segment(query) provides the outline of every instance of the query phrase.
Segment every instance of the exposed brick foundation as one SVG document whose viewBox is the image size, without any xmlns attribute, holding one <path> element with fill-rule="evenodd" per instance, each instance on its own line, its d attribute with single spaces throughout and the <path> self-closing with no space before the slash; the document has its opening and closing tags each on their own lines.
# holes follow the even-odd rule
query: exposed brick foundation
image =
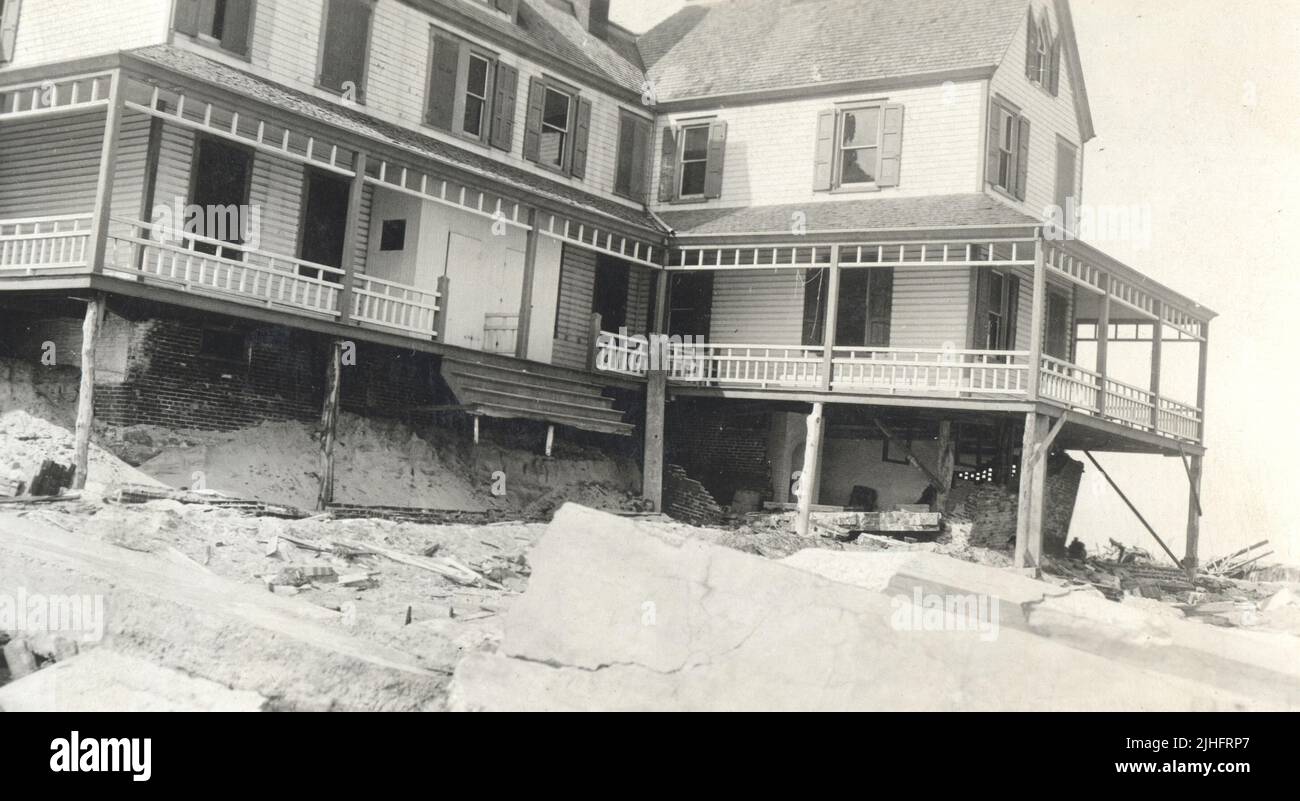
<svg viewBox="0 0 1300 801">
<path fill-rule="evenodd" d="M 677 520 L 695 525 L 703 526 L 716 523 L 723 517 L 724 513 L 708 490 L 699 482 L 689 477 L 684 469 L 677 465 L 669 464 L 665 466 L 663 508 L 664 513 Z"/>
<path fill-rule="evenodd" d="M 766 413 L 737 414 L 735 405 L 681 399 L 668 404 L 666 426 L 666 457 L 697 478 L 722 503 L 730 504 L 737 490 L 748 489 L 760 491 L 765 498 L 771 498 L 770 464 L 768 459 L 769 417 Z"/>
<path fill-rule="evenodd" d="M 1013 547 L 1016 533 L 1018 506 L 1018 487 L 1006 488 L 994 483 L 980 483 L 957 480 L 950 498 L 950 513 L 971 522 L 970 545 L 1005 550 Z M 1052 555 L 1064 554 L 1071 521 L 1083 470 L 1083 464 L 1058 452 L 1049 458 L 1047 479 L 1045 483 L 1045 503 L 1043 520 L 1045 553 Z"/>
</svg>

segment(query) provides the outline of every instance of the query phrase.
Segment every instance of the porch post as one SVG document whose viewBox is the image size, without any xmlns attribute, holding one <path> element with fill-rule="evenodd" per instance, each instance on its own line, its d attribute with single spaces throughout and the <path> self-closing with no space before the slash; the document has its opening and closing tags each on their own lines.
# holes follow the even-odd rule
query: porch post
<svg viewBox="0 0 1300 801">
<path fill-rule="evenodd" d="M 1026 413 L 1019 474 L 1019 486 L 1014 563 L 1015 568 L 1037 567 L 1035 555 L 1041 553 L 1042 530 L 1041 525 L 1041 490 L 1044 485 L 1037 480 L 1038 471 L 1046 472 L 1046 458 L 1036 458 L 1036 451 L 1046 429 L 1046 417 L 1035 412 Z M 1035 515 L 1035 506 L 1040 508 Z"/>
<path fill-rule="evenodd" d="M 832 245 L 827 296 L 827 310 L 825 318 L 822 388 L 828 391 L 833 387 L 833 360 L 836 335 L 841 272 L 839 264 L 840 258 L 840 245 Z M 813 256 L 815 262 L 816 251 L 814 247 Z"/>
<path fill-rule="evenodd" d="M 335 340 L 331 343 L 329 359 L 327 366 L 326 389 L 321 421 L 322 431 L 320 444 L 322 465 L 317 505 L 317 511 L 325 511 L 333 501 L 334 483 L 334 451 L 341 393 L 342 340 Z"/>
<path fill-rule="evenodd" d="M 96 293 L 87 300 L 83 326 L 81 354 L 81 371 L 74 439 L 74 474 L 71 488 L 75 490 L 85 489 L 87 481 L 90 442 L 93 419 L 97 340 L 106 309 L 106 299 L 103 293 Z"/>
<path fill-rule="evenodd" d="M 1153 330 L 1151 360 L 1150 387 L 1152 405 L 1151 418 L 1151 428 L 1153 432 L 1159 433 L 1159 421 L 1161 382 L 1162 358 L 1163 326 L 1163 304 L 1159 301 L 1154 301 L 1154 309 L 1156 319 L 1153 325 Z"/>
<path fill-rule="evenodd" d="M 343 250 L 343 258 L 342 267 L 344 271 L 342 288 L 340 296 L 339 322 L 345 324 L 351 323 L 355 279 L 354 275 L 356 250 L 359 237 L 360 215 L 363 196 L 367 158 L 367 153 L 357 150 L 354 161 L 354 174 L 350 187 Z"/>
<path fill-rule="evenodd" d="M 1194 579 L 1199 565 L 1199 538 L 1201 515 L 1200 495 L 1203 464 L 1203 456 L 1195 455 L 1188 458 L 1189 499 L 1185 549 L 1183 565 L 1190 578 Z"/>
<path fill-rule="evenodd" d="M 1042 366 L 1042 356 L 1046 283 L 1045 248 L 1041 231 L 1036 234 L 1033 284 L 1028 389 L 1028 397 L 1032 400 L 1038 399 L 1039 387 Z"/>
<path fill-rule="evenodd" d="M 520 306 L 518 317 L 515 356 L 526 360 L 529 346 L 533 293 L 538 245 L 540 237 L 537 230 L 538 216 L 536 208 L 529 208 L 527 219 L 529 228 L 526 233 L 526 240 L 523 281 Z"/>
<path fill-rule="evenodd" d="M 643 459 L 643 498 L 652 504 L 653 511 L 663 511 L 664 438 L 665 430 L 667 371 L 663 369 L 651 369 L 647 375 L 647 387 L 644 448 Z"/>
<path fill-rule="evenodd" d="M 796 523 L 796 533 L 800 536 L 809 536 L 811 508 L 817 501 L 823 433 L 823 422 L 824 404 L 820 402 L 812 403 L 812 410 L 807 419 L 805 450 L 803 466 L 799 481 L 800 491 L 798 499 Z"/>
<path fill-rule="evenodd" d="M 656 277 L 656 293 L 655 318 L 652 322 L 652 328 L 651 333 L 666 334 L 670 321 L 670 273 L 665 269 L 660 269 Z"/>
<path fill-rule="evenodd" d="M 1102 278 L 1104 290 L 1100 300 L 1097 328 L 1096 357 L 1096 371 L 1100 377 L 1098 386 L 1097 407 L 1099 416 L 1105 416 L 1106 394 L 1106 383 L 1108 355 L 1110 312 L 1110 278 L 1108 274 L 1102 274 Z"/>
<path fill-rule="evenodd" d="M 1201 330 L 1202 338 L 1199 350 L 1198 369 L 1197 404 L 1200 411 L 1200 424 L 1198 428 L 1198 442 L 1203 445 L 1205 440 L 1206 400 L 1209 339 L 1209 322 L 1202 324 Z"/>
<path fill-rule="evenodd" d="M 91 231 L 87 255 L 87 266 L 92 273 L 102 273 L 107 250 L 107 242 L 122 120 L 125 104 L 125 94 L 123 90 L 123 74 L 119 68 L 112 76 L 99 164 Z"/>
<path fill-rule="evenodd" d="M 953 423 L 949 420 L 943 420 L 939 423 L 938 440 L 938 456 L 937 473 L 944 486 L 938 489 L 936 496 L 936 511 L 946 514 L 949 494 L 952 488 L 956 451 L 956 441 L 953 430 Z"/>
</svg>

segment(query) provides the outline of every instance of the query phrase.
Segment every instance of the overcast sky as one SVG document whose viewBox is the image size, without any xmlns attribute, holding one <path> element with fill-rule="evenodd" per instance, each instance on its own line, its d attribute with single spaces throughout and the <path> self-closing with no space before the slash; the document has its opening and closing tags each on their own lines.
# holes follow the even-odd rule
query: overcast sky
<svg viewBox="0 0 1300 801">
<path fill-rule="evenodd" d="M 1268 537 L 1286 561 L 1300 564 L 1300 526 L 1292 513 L 1300 483 L 1296 457 L 1300 439 L 1300 360 L 1295 353 L 1300 312 L 1300 263 L 1281 246 L 1284 237 L 1300 230 L 1300 54 L 1300 4 L 1292 0 L 1242 0 L 1229 5 L 1213 0 L 1074 0 L 1072 6 L 1098 136 L 1085 149 L 1084 201 L 1089 205 L 1150 206 L 1153 238 L 1148 248 L 1124 242 L 1097 243 L 1102 249 L 1220 313 L 1212 331 L 1202 556 L 1224 553 Z M 1104 454 L 1099 457 L 1180 557 L 1184 540 L 1187 484 L 1179 460 Z M 1159 550 L 1090 464 L 1071 533 L 1090 545 L 1103 545 L 1110 536 Z M 644 30 L 683 5 L 679 0 L 613 0 L 613 18 L 634 30 Z M 1193 402 L 1193 345 L 1166 345 L 1165 387 Z M 1146 352 L 1118 354 L 1130 379 L 1145 386 Z"/>
</svg>

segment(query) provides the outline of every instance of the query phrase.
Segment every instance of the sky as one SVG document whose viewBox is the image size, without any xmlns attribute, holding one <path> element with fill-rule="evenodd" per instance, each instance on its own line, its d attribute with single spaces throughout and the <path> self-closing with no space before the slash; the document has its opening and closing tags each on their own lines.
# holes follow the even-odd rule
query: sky
<svg viewBox="0 0 1300 801">
<path fill-rule="evenodd" d="M 1211 327 L 1201 554 L 1203 560 L 1269 538 L 1277 560 L 1300 565 L 1300 530 L 1291 493 L 1300 492 L 1300 359 L 1291 360 L 1300 314 L 1300 267 L 1280 244 L 1300 228 L 1300 5 L 1296 0 L 1240 0 L 1229 5 L 1215 0 L 1072 0 L 1072 8 L 1097 137 L 1085 146 L 1084 203 L 1096 206 L 1148 207 L 1151 214 L 1151 242 L 1097 242 L 1104 251 L 1220 313 Z M 1187 482 L 1179 459 L 1101 453 L 1098 458 L 1178 556 L 1182 556 L 1187 512 Z M 1093 551 L 1111 537 L 1158 553 L 1160 549 L 1092 466 L 1088 464 L 1071 532 Z M 685 4 L 677 0 L 612 0 L 612 18 L 634 31 L 643 31 Z M 1173 396 L 1194 400 L 1194 345 L 1165 345 L 1164 385 Z M 1145 386 L 1147 351 L 1111 350 L 1121 376 Z"/>
</svg>

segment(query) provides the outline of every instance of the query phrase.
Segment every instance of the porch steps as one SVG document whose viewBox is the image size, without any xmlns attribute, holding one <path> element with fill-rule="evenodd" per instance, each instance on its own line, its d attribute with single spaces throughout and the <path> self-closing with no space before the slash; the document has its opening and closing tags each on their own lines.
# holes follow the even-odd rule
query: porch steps
<svg viewBox="0 0 1300 801">
<path fill-rule="evenodd" d="M 613 408 L 613 399 L 603 396 L 604 386 L 599 381 L 501 365 L 461 360 L 444 356 L 440 372 L 460 404 L 471 414 L 502 418 L 529 419 L 558 424 L 589 431 L 627 436 L 633 433 L 634 425 L 623 421 L 623 412 Z"/>
</svg>

